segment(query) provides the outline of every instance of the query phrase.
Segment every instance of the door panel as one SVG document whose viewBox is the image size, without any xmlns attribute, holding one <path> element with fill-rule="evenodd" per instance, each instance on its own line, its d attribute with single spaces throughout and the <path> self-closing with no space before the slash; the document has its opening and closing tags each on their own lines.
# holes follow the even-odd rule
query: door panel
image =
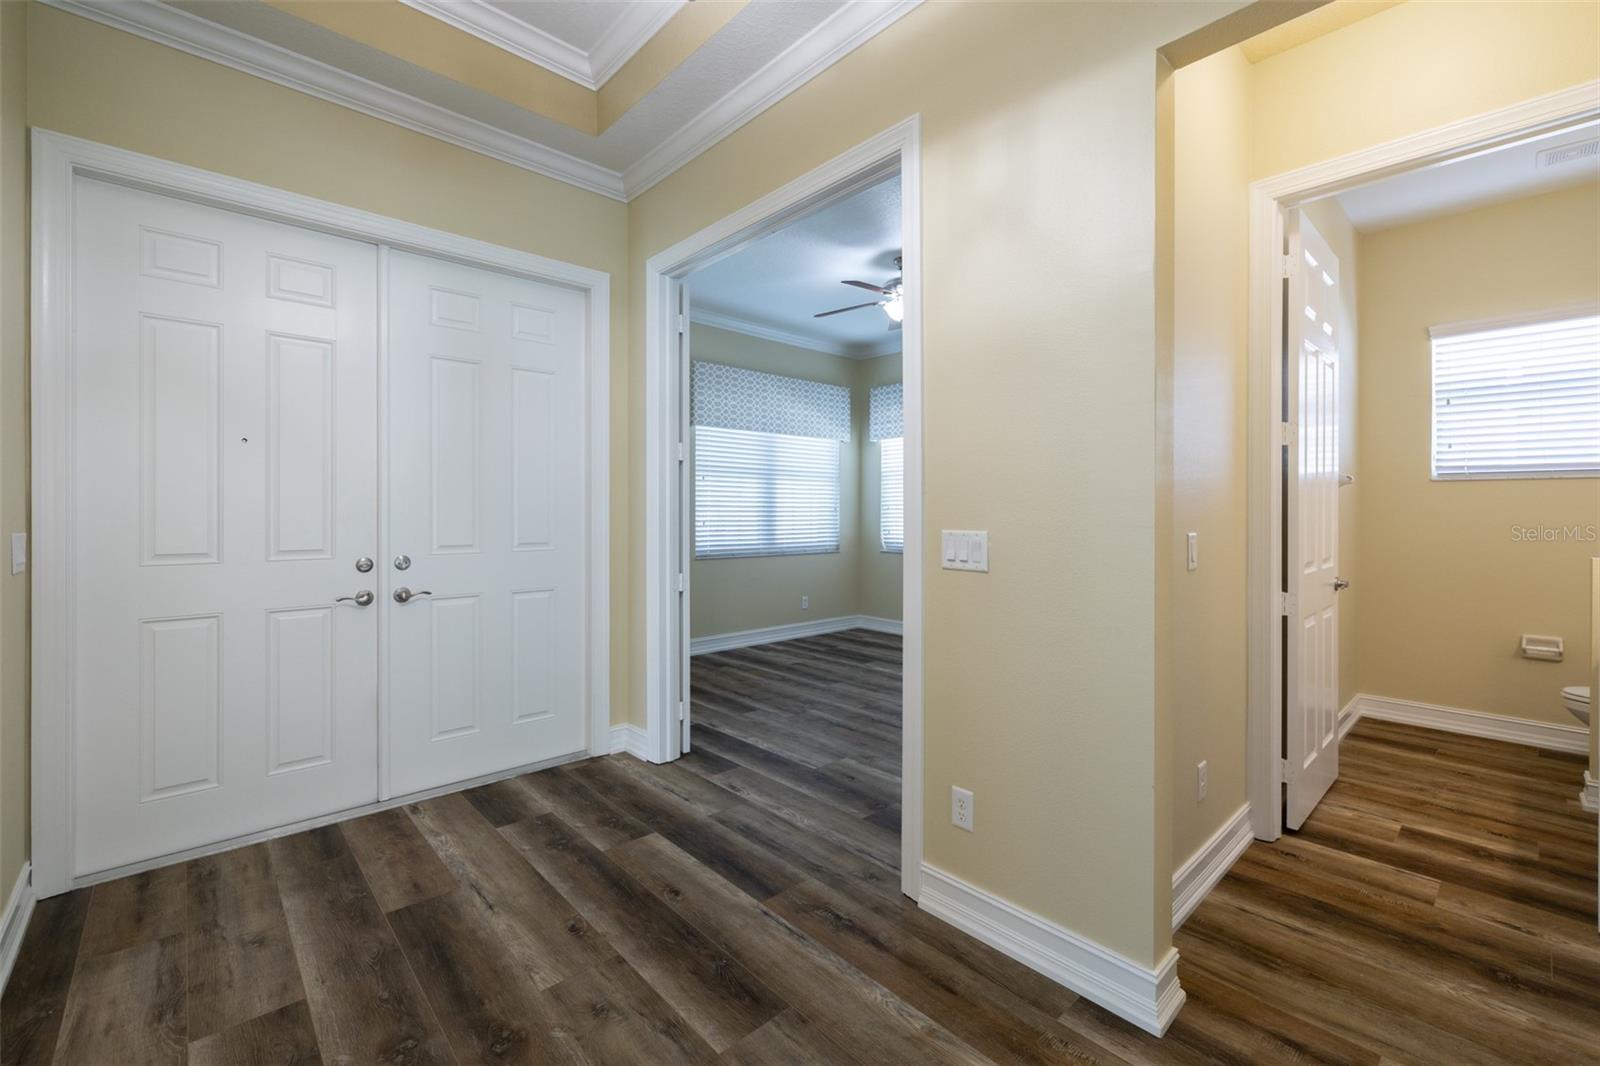
<svg viewBox="0 0 1600 1066">
<path fill-rule="evenodd" d="M 390 792 L 401 794 L 585 750 L 583 607 L 584 576 L 584 394 L 585 298 L 578 292 L 420 256 L 390 254 L 390 544 L 395 554 L 410 556 L 407 570 L 385 560 L 390 717 Z M 405 604 L 392 598 L 399 587 L 417 594 Z"/>
<path fill-rule="evenodd" d="M 1292 211 L 1288 222 L 1290 243 L 1285 366 L 1294 427 L 1289 439 L 1288 469 L 1293 477 L 1286 496 L 1289 550 L 1285 561 L 1292 606 L 1287 652 L 1286 749 L 1286 825 L 1298 829 L 1338 775 L 1338 621 L 1336 580 L 1338 575 L 1339 350 L 1345 339 L 1340 334 L 1339 264 L 1330 247 L 1300 211 Z"/>
<path fill-rule="evenodd" d="M 376 249 L 372 246 L 83 178 L 74 193 L 72 706 L 74 710 L 75 875 L 79 876 L 370 802 L 376 798 L 377 611 L 334 603 L 371 583 L 352 564 L 376 551 Z"/>
</svg>

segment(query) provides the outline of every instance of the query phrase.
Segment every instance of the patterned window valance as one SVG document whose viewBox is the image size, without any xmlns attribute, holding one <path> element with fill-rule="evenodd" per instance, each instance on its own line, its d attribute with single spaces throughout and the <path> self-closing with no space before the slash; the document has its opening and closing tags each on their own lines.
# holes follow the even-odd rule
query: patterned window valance
<svg viewBox="0 0 1600 1066">
<path fill-rule="evenodd" d="M 903 437 L 902 383 L 897 382 L 873 387 L 869 391 L 869 422 L 868 439 L 874 441 Z"/>
<path fill-rule="evenodd" d="M 851 439 L 850 390 L 843 386 L 771 374 L 726 365 L 694 361 L 692 373 L 692 421 L 694 425 L 847 442 Z"/>
</svg>

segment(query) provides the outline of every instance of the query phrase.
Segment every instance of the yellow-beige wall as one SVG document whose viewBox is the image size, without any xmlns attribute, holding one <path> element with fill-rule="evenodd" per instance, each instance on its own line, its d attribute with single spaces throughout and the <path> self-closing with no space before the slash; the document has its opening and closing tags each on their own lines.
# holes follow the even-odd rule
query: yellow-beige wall
<svg viewBox="0 0 1600 1066">
<path fill-rule="evenodd" d="M 28 59 L 26 10 L 19 4 L 0 3 L 0 544 L 8 544 L 9 533 L 28 529 L 26 356 L 27 346 L 27 225 L 26 76 Z M 12 576 L 6 566 L 0 568 L 0 906 L 8 896 L 28 856 L 29 723 L 28 718 L 28 589 L 26 573 Z"/>
<path fill-rule="evenodd" d="M 1590 615 L 1587 574 L 1597 543 L 1580 537 L 1546 540 L 1516 535 L 1519 527 L 1600 527 L 1600 478 L 1432 481 L 1430 474 L 1431 373 L 1428 327 L 1600 301 L 1600 182 L 1361 235 L 1361 398 L 1363 611 L 1359 633 L 1363 693 L 1573 726 L 1559 699 L 1561 687 L 1587 682 Z M 1562 635 L 1569 653 L 1561 664 L 1522 659 L 1516 649 L 1523 633 Z"/>
<path fill-rule="evenodd" d="M 899 380 L 901 362 L 899 354 L 859 361 L 695 323 L 692 327 L 691 348 L 695 359 L 845 386 L 851 390 L 852 440 L 841 444 L 840 483 L 840 549 L 836 552 L 799 555 L 698 559 L 691 560 L 691 636 L 701 637 L 864 614 L 889 619 L 901 618 L 901 554 L 880 551 L 879 446 L 867 440 L 868 390 L 872 385 Z M 809 607 L 801 608 L 801 597 L 809 598 Z"/>
</svg>

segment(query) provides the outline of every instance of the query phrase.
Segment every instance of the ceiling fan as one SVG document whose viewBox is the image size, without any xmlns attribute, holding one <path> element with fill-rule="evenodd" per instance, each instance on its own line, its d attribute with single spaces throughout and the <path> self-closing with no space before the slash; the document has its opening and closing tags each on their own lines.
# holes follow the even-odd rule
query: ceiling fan
<svg viewBox="0 0 1600 1066">
<path fill-rule="evenodd" d="M 900 329 L 903 316 L 902 279 L 897 276 L 882 286 L 858 280 L 842 280 L 843 284 L 867 290 L 878 294 L 884 298 L 814 314 L 814 318 L 821 318 L 869 307 L 878 307 L 882 309 L 890 321 L 889 330 Z M 901 269 L 902 257 L 896 256 L 894 261 L 897 269 Z"/>
</svg>

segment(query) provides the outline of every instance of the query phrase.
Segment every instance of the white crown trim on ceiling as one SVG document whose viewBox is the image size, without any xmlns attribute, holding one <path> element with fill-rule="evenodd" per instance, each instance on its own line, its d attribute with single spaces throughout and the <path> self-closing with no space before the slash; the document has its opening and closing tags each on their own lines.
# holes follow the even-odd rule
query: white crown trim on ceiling
<svg viewBox="0 0 1600 1066">
<path fill-rule="evenodd" d="M 775 59 L 682 126 L 621 173 L 463 115 L 449 109 L 218 24 L 156 0 L 38 0 L 47 5 L 220 64 L 519 167 L 624 202 L 652 187 L 918 6 L 923 0 L 895 0 L 885 3 L 847 3 Z"/>
<path fill-rule="evenodd" d="M 847 344 L 753 322 L 744 318 L 705 309 L 691 305 L 690 320 L 694 323 L 818 352 L 858 360 L 864 360 L 900 352 L 901 346 L 898 333 L 892 333 L 883 340 L 872 344 Z"/>
<path fill-rule="evenodd" d="M 659 0 L 629 5 L 588 53 L 482 0 L 399 0 L 404 4 L 510 53 L 593 90 L 597 90 L 678 12 L 688 0 Z"/>
</svg>

